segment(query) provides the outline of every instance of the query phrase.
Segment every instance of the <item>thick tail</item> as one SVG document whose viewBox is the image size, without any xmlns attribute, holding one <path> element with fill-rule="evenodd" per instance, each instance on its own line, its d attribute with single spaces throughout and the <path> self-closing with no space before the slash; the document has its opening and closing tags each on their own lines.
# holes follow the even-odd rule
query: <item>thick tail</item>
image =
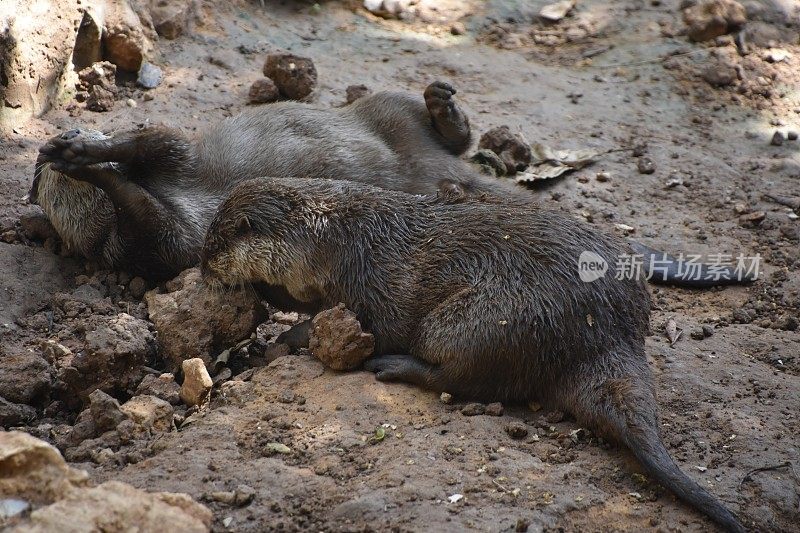
<svg viewBox="0 0 800 533">
<path fill-rule="evenodd" d="M 616 379 L 610 379 L 597 383 L 596 373 L 592 381 L 598 384 L 594 387 L 583 388 L 577 399 L 578 406 L 574 406 L 576 416 L 606 435 L 627 445 L 644 467 L 647 473 L 682 500 L 710 518 L 728 532 L 745 532 L 743 525 L 723 504 L 680 470 L 669 455 L 658 432 L 655 398 L 649 383 L 649 371 L 641 368 L 642 372 Z"/>
<path fill-rule="evenodd" d="M 751 271 L 751 269 L 737 268 L 725 265 L 714 265 L 698 263 L 689 259 L 677 258 L 661 251 L 656 250 L 638 242 L 630 241 L 630 245 L 634 252 L 641 256 L 643 269 L 649 281 L 653 283 L 664 284 L 693 288 L 705 288 L 718 286 L 749 283 L 757 279 L 757 271 Z M 753 265 L 745 265 L 749 267 Z"/>
</svg>

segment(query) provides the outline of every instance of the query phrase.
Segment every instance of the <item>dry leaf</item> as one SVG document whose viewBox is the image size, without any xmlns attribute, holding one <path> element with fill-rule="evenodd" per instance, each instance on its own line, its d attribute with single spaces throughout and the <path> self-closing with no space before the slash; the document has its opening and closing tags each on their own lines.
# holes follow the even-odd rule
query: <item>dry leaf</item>
<svg viewBox="0 0 800 533">
<path fill-rule="evenodd" d="M 567 172 L 580 169 L 594 162 L 599 154 L 594 151 L 585 149 L 581 150 L 556 150 L 541 144 L 537 143 L 532 145 L 532 162 L 526 171 L 517 175 L 514 180 L 521 183 L 555 178 Z"/>
</svg>

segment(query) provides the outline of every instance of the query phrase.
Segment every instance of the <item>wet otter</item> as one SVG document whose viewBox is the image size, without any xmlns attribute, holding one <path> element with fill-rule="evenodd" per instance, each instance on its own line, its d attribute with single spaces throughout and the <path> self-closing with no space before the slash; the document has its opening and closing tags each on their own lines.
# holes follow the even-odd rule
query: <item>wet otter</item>
<svg viewBox="0 0 800 533">
<path fill-rule="evenodd" d="M 536 401 L 574 414 L 581 423 L 628 446 L 650 474 L 678 496 L 728 530 L 745 531 L 733 514 L 674 465 L 659 435 L 656 401 L 644 349 L 650 310 L 649 295 L 642 278 L 618 279 L 610 274 L 586 283 L 579 278 L 578 261 L 582 252 L 591 251 L 610 263 L 630 250 L 625 243 L 565 215 L 512 200 L 504 202 L 449 194 L 415 196 L 350 182 L 321 180 L 263 179 L 240 183 L 223 203 L 208 229 L 201 266 L 210 284 L 263 283 L 282 289 L 303 306 L 323 309 L 343 302 L 375 337 L 375 355 L 364 364 L 381 380 L 402 381 L 468 398 L 514 402 Z"/>
<path fill-rule="evenodd" d="M 154 127 L 108 137 L 98 132 L 73 130 L 53 138 L 41 148 L 30 199 L 40 204 L 66 243 L 88 258 L 100 259 L 111 267 L 126 269 L 149 278 L 166 278 L 198 262 L 206 227 L 223 198 L 240 181 L 258 176 L 310 176 L 353 180 L 413 193 L 434 193 L 440 179 L 452 180 L 468 191 L 504 188 L 510 195 L 521 189 L 482 176 L 457 157 L 472 144 L 469 121 L 452 97 L 456 91 L 446 82 L 434 82 L 426 88 L 423 99 L 410 94 L 385 92 L 367 96 L 342 109 L 324 109 L 288 102 L 262 107 L 223 121 L 191 141 L 178 130 Z"/>
</svg>

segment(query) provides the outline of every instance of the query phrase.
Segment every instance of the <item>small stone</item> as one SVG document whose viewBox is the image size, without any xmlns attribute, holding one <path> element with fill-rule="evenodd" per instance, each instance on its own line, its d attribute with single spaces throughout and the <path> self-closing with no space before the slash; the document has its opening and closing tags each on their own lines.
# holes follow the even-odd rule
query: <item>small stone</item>
<svg viewBox="0 0 800 533">
<path fill-rule="evenodd" d="M 702 326 L 702 330 L 705 338 L 710 337 L 714 334 L 714 329 L 712 326 L 708 325 L 704 325 Z"/>
<path fill-rule="evenodd" d="M 608 182 L 610 179 L 610 174 L 607 172 L 598 172 L 596 175 L 596 180 L 599 182 Z"/>
<path fill-rule="evenodd" d="M 361 98 L 370 94 L 371 94 L 371 90 L 367 86 L 362 84 L 356 85 L 351 85 L 346 88 L 346 102 L 348 105 Z"/>
<path fill-rule="evenodd" d="M 770 144 L 774 146 L 781 146 L 784 142 L 785 138 L 782 132 L 778 131 L 775 131 L 771 139 Z"/>
<path fill-rule="evenodd" d="M 698 329 L 693 329 L 690 333 L 690 337 L 695 340 L 704 340 L 706 336 L 702 328 L 696 328 Z"/>
<path fill-rule="evenodd" d="M 450 34 L 457 36 L 465 35 L 467 31 L 466 26 L 461 22 L 456 22 L 451 25 L 450 30 Z"/>
<path fill-rule="evenodd" d="M 485 408 L 485 414 L 491 416 L 502 416 L 504 412 L 503 404 L 499 402 L 494 402 L 489 404 Z"/>
<path fill-rule="evenodd" d="M 745 8 L 734 0 L 704 0 L 684 10 L 682 15 L 687 28 L 687 34 L 691 40 L 698 42 L 710 40 L 723 35 L 737 31 L 743 27 L 747 20 Z"/>
<path fill-rule="evenodd" d="M 251 104 L 258 104 L 269 103 L 277 101 L 280 96 L 280 92 L 278 88 L 272 80 L 268 78 L 262 78 L 255 81 L 251 86 L 248 93 L 248 102 Z"/>
<path fill-rule="evenodd" d="M 202 359 L 198 358 L 184 360 L 182 363 L 182 368 L 184 376 L 184 381 L 180 390 L 180 398 L 189 407 L 202 405 L 207 400 L 213 384 L 213 382 Z"/>
<path fill-rule="evenodd" d="M 514 439 L 521 439 L 527 436 L 529 431 L 527 427 L 524 423 L 517 421 L 513 421 L 506 425 L 505 430 L 510 437 Z"/>
<path fill-rule="evenodd" d="M 130 282 L 128 286 L 128 290 L 131 297 L 137 300 L 142 299 L 147 289 L 147 282 L 142 278 L 137 276 L 133 278 Z"/>
<path fill-rule="evenodd" d="M 639 173 L 644 174 L 653 174 L 656 169 L 655 163 L 650 159 L 646 157 L 643 157 L 637 160 L 637 168 Z"/>
<path fill-rule="evenodd" d="M 453 400 L 453 396 L 449 393 L 445 392 L 442 392 L 440 396 L 440 401 L 445 404 L 451 404 Z"/>
<path fill-rule="evenodd" d="M 465 416 L 472 416 L 483 415 L 485 412 L 485 408 L 484 404 L 478 403 L 468 403 L 461 408 L 461 413 Z"/>
<path fill-rule="evenodd" d="M 9 428 L 13 426 L 21 425 L 29 423 L 36 418 L 36 410 L 28 405 L 13 403 L 0 396 L 0 425 L 4 428 Z"/>
<path fill-rule="evenodd" d="M 138 73 L 137 82 L 138 85 L 146 89 L 153 89 L 160 85 L 163 79 L 163 74 L 161 69 L 157 66 L 148 62 L 144 62 L 141 67 Z"/>
<path fill-rule="evenodd" d="M 133 108 L 137 107 L 137 105 L 136 101 L 130 98 L 126 99 L 126 105 L 129 105 L 127 106 Z"/>
<path fill-rule="evenodd" d="M 251 487 L 247 485 L 239 485 L 235 491 L 235 498 L 234 502 L 236 506 L 242 507 L 250 504 L 254 499 L 256 495 L 256 491 Z"/>
<path fill-rule="evenodd" d="M 50 221 L 44 213 L 35 213 L 22 215 L 19 220 L 24 234 L 28 239 L 40 241 L 44 241 L 49 238 L 58 238 L 58 234 Z"/>
<path fill-rule="evenodd" d="M 738 79 L 738 73 L 735 66 L 726 61 L 716 61 L 708 65 L 702 74 L 703 79 L 711 85 L 715 87 L 725 87 L 734 84 Z"/>
<path fill-rule="evenodd" d="M 274 82 L 282 94 L 288 98 L 296 100 L 302 99 L 311 94 L 316 86 L 317 82 L 317 72 L 312 59 L 287 53 L 275 53 L 268 55 L 263 68 L 263 73 Z"/>
<path fill-rule="evenodd" d="M 548 423 L 558 423 L 564 420 L 565 416 L 564 412 L 560 411 L 552 411 L 547 414 L 546 419 Z"/>
<path fill-rule="evenodd" d="M 790 141 L 794 141 L 798 139 L 798 132 L 796 131 L 789 131 L 787 134 L 787 139 Z"/>
<path fill-rule="evenodd" d="M 158 376 L 151 374 L 147 374 L 139 385 L 136 390 L 136 395 L 148 395 L 157 397 L 173 405 L 180 404 L 180 387 L 175 381 L 174 375 L 170 373 L 165 373 Z"/>
<path fill-rule="evenodd" d="M 500 156 L 490 149 L 480 149 L 470 158 L 470 162 L 477 164 L 488 174 L 492 174 L 496 176 L 505 176 L 508 172 L 506 165 L 500 157 Z"/>
<path fill-rule="evenodd" d="M 530 521 L 525 518 L 518 518 L 515 527 L 515 533 L 526 533 L 529 529 Z"/>
</svg>

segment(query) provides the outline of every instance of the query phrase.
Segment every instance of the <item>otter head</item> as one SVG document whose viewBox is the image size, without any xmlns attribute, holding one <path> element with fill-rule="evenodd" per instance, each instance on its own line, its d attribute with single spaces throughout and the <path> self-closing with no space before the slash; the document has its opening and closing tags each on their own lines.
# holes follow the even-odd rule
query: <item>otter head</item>
<svg viewBox="0 0 800 533">
<path fill-rule="evenodd" d="M 293 296 L 301 301 L 311 301 L 314 292 L 309 257 L 309 250 L 314 238 L 308 215 L 308 205 L 296 190 L 280 185 L 280 181 L 261 178 L 243 182 L 237 186 L 219 208 L 208 229 L 202 255 L 202 274 L 207 283 L 212 286 L 246 284 L 259 282 L 286 287 Z"/>
<path fill-rule="evenodd" d="M 40 206 L 67 247 L 87 257 L 108 260 L 112 258 L 98 257 L 103 252 L 101 248 L 114 224 L 114 210 L 111 201 L 102 190 L 88 183 L 75 179 L 53 169 L 50 163 L 42 160 L 36 162 L 34 178 L 28 197 L 29 202 Z M 109 137 L 99 131 L 89 130 L 81 130 L 77 133 L 89 139 L 103 139 Z"/>
</svg>

